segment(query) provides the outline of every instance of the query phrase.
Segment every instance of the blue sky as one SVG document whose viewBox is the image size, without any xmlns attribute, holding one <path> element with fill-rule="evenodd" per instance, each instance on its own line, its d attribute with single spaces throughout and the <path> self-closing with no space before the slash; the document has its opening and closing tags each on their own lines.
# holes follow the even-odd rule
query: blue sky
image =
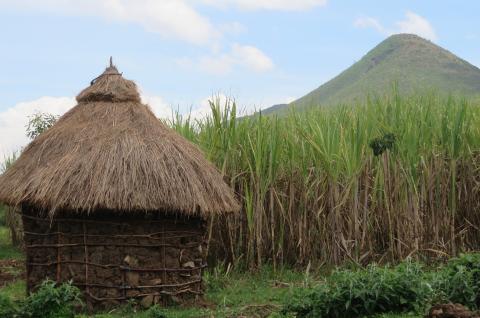
<svg viewBox="0 0 480 318">
<path fill-rule="evenodd" d="M 416 33 L 431 40 L 476 65 L 480 66 L 480 1 L 347 1 L 325 0 L 32 0 L 0 0 L 0 37 L 2 45 L 0 52 L 0 156 L 16 149 L 26 142 L 23 132 L 26 116 L 35 110 L 62 113 L 74 104 L 73 97 L 104 69 L 110 54 L 124 76 L 137 82 L 145 99 L 159 116 L 166 116 L 172 107 L 184 113 L 193 110 L 202 113 L 206 106 L 205 100 L 213 94 L 219 93 L 234 97 L 242 107 L 249 111 L 298 98 L 325 82 L 355 62 L 390 34 L 402 32 Z"/>
</svg>

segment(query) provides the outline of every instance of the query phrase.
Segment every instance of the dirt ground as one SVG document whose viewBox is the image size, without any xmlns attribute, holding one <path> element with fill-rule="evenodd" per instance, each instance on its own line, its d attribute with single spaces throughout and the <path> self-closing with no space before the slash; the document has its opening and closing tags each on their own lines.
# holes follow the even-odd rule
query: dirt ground
<svg viewBox="0 0 480 318">
<path fill-rule="evenodd" d="M 429 313 L 425 318 L 480 318 L 480 312 L 473 312 L 469 310 L 464 306 L 460 304 L 455 304 L 449 303 L 447 304 L 439 304 L 434 306 L 430 309 Z"/>
</svg>

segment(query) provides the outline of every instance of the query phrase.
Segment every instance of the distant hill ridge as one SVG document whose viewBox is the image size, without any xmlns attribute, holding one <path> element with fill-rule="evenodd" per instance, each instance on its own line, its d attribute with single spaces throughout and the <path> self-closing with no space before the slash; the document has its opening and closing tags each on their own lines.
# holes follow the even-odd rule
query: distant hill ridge
<svg viewBox="0 0 480 318">
<path fill-rule="evenodd" d="M 480 69 L 439 46 L 418 36 L 410 34 L 397 34 L 389 37 L 366 54 L 363 58 L 331 80 L 299 99 L 289 104 L 279 104 L 263 110 L 262 113 L 269 113 L 285 111 L 290 104 L 298 108 L 321 105 L 337 104 L 365 98 L 367 94 L 382 95 L 390 91 L 393 83 L 397 82 L 400 93 L 412 93 L 421 89 L 433 89 L 441 93 L 450 94 L 460 94 L 464 96 L 475 96 L 480 95 Z"/>
</svg>

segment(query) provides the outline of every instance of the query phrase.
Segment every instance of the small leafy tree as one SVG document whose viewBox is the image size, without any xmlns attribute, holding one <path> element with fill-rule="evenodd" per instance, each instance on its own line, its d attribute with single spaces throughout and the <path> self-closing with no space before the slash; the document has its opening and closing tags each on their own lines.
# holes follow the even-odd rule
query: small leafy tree
<svg viewBox="0 0 480 318">
<path fill-rule="evenodd" d="M 58 116 L 47 113 L 37 112 L 28 117 L 28 123 L 26 126 L 26 135 L 32 140 L 52 126 L 58 120 Z M 1 218 L 0 222 L 3 221 L 9 227 L 13 246 L 22 247 L 23 228 L 20 215 L 16 213 L 14 208 L 10 207 L 4 207 L 5 212 L 0 214 Z M 15 152 L 10 156 L 6 157 L 0 165 L 0 173 L 4 173 L 16 160 L 19 155 Z"/>
<path fill-rule="evenodd" d="M 28 117 L 29 119 L 28 123 L 26 127 L 26 136 L 33 140 L 39 135 L 55 124 L 58 119 L 58 116 L 49 113 L 37 112 L 36 113 Z"/>
</svg>

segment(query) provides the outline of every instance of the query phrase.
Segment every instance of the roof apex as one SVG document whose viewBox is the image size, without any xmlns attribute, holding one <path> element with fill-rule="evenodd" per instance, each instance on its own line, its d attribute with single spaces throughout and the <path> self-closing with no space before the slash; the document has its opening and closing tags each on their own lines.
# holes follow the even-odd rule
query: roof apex
<svg viewBox="0 0 480 318">
<path fill-rule="evenodd" d="M 84 89 L 76 98 L 79 103 L 86 102 L 96 102 L 100 101 L 109 102 L 140 102 L 140 95 L 134 82 L 124 78 L 112 61 L 110 57 L 110 64 L 103 73 L 90 82 L 90 86 Z"/>
</svg>

